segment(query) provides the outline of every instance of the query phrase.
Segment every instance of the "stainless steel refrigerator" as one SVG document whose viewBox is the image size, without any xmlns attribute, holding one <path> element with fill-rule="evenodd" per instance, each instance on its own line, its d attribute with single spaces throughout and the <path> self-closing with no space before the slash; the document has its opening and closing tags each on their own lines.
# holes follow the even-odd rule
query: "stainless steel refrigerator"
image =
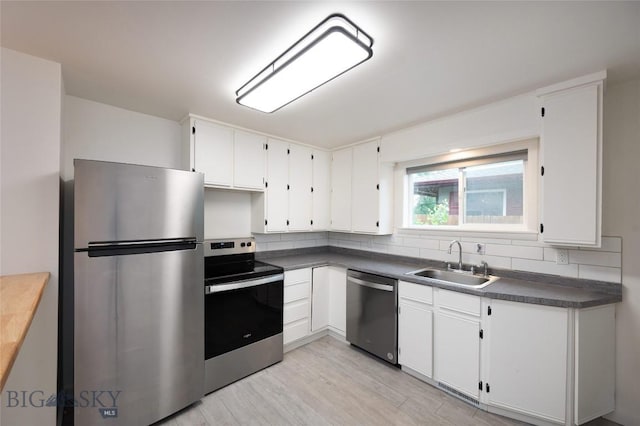
<svg viewBox="0 0 640 426">
<path fill-rule="evenodd" d="M 198 400 L 203 396 L 204 345 L 203 186 L 203 174 L 170 169 L 75 159 L 74 195 L 74 424 L 79 425 L 148 425 Z"/>
</svg>

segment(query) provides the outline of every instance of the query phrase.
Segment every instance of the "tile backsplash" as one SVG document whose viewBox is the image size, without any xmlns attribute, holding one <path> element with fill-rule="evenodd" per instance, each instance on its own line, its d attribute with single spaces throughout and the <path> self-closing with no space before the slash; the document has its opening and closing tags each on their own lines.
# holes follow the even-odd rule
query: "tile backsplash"
<svg viewBox="0 0 640 426">
<path fill-rule="evenodd" d="M 493 268 L 508 269 L 619 283 L 621 282 L 621 261 L 622 241 L 620 237 L 602 237 L 602 248 L 568 248 L 568 264 L 556 264 L 556 254 L 558 249 L 534 240 L 519 240 L 466 236 L 468 237 L 436 235 L 426 235 L 409 232 L 399 231 L 395 234 L 382 236 L 329 232 L 268 234 L 256 234 L 257 250 L 264 251 L 303 248 L 329 245 L 426 259 L 456 262 L 458 258 L 457 246 L 450 255 L 446 252 L 452 239 L 458 239 L 462 244 L 464 263 L 479 263 L 484 260 Z M 476 253 L 477 244 L 483 244 L 485 253 L 480 255 Z"/>
</svg>

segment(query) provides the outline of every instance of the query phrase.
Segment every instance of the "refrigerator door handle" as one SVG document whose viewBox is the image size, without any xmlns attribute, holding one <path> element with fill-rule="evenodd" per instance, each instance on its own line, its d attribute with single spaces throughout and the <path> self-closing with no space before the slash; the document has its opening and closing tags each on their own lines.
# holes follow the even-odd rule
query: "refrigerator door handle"
<svg viewBox="0 0 640 426">
<path fill-rule="evenodd" d="M 169 251 L 190 250 L 195 249 L 198 243 L 194 237 L 187 239 L 168 239 L 156 240 L 126 241 L 89 243 L 89 247 L 85 249 L 76 249 L 76 252 L 87 252 L 89 257 L 99 257 L 128 255 L 163 252 Z"/>
<path fill-rule="evenodd" d="M 134 240 L 112 241 L 108 241 L 88 242 L 88 248 L 90 249 L 94 248 L 117 247 L 129 247 L 135 245 L 148 245 L 169 244 L 194 243 L 197 241 L 195 237 L 190 238 L 161 239 L 145 240 Z"/>
</svg>

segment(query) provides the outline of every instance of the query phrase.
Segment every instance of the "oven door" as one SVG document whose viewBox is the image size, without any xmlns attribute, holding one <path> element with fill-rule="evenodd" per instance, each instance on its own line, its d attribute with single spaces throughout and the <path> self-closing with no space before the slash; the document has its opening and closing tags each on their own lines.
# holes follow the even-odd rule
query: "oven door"
<svg viewBox="0 0 640 426">
<path fill-rule="evenodd" d="M 246 280 L 207 286 L 205 292 L 205 359 L 209 359 L 283 332 L 283 273 L 269 276 Z"/>
</svg>

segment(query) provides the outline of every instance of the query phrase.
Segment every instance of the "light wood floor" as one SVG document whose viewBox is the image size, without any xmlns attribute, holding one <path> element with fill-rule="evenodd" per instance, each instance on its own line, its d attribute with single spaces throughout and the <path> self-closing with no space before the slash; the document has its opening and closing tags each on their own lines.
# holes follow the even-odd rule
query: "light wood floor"
<svg viewBox="0 0 640 426">
<path fill-rule="evenodd" d="M 328 336 L 285 354 L 282 362 L 210 394 L 197 403 L 159 423 L 166 426 L 221 425 L 439 425 L 448 426 L 481 425 L 522 425 L 523 423 L 479 410 L 370 356 Z"/>
</svg>

